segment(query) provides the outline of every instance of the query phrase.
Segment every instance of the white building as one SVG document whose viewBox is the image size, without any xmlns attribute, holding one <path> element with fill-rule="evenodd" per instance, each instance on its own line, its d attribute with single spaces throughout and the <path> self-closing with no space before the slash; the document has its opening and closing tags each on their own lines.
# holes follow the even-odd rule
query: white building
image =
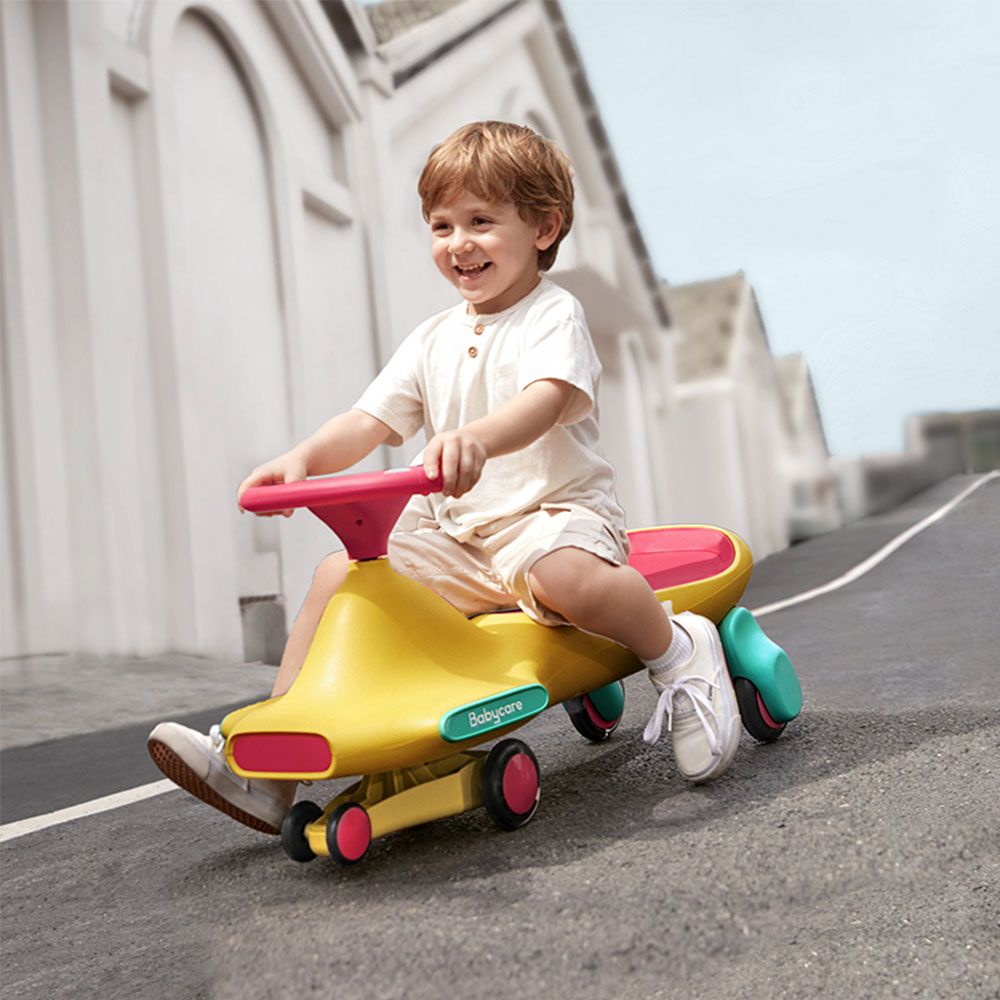
<svg viewBox="0 0 1000 1000">
<path fill-rule="evenodd" d="M 676 359 L 678 381 L 672 423 L 680 432 L 670 436 L 669 467 L 680 470 L 670 485 L 670 521 L 703 521 L 726 525 L 745 537 L 758 559 L 788 545 L 789 541 L 834 528 L 841 523 L 840 503 L 808 369 L 801 357 L 777 360 L 772 356 L 757 298 L 743 271 L 724 277 L 662 288 L 678 332 Z"/>
<path fill-rule="evenodd" d="M 838 478 L 832 469 L 817 398 L 807 364 L 801 353 L 775 358 L 776 370 L 788 420 L 788 443 L 783 452 L 783 472 L 790 494 L 789 533 L 792 542 L 841 527 L 844 520 Z"/>
<path fill-rule="evenodd" d="M 905 427 L 905 448 L 904 452 L 835 458 L 830 464 L 839 478 L 846 520 L 853 520 L 890 509 L 917 493 L 950 476 L 985 472 L 1000 468 L 1000 409 L 987 410 L 914 414 L 908 417 Z"/>
<path fill-rule="evenodd" d="M 681 519 L 719 522 L 744 532 L 762 555 L 785 544 L 787 504 L 774 507 L 756 472 L 772 444 L 728 436 L 719 462 L 732 492 L 727 506 L 700 491 L 704 452 L 678 445 L 708 420 L 734 420 L 757 400 L 693 401 L 674 399 L 673 336 L 668 313 L 559 4 L 538 0 L 390 3 L 368 11 L 352 0 L 142 0 L 93 2 L 8 0 L 0 4 L 3 336 L 2 653 L 7 656 L 59 651 L 144 654 L 173 650 L 234 658 L 262 653 L 246 641 L 261 610 L 277 614 L 280 643 L 284 604 L 295 613 L 319 556 L 337 544 L 324 526 L 302 513 L 290 522 L 237 515 L 234 487 L 253 465 L 283 450 L 353 402 L 412 325 L 455 299 L 432 265 L 415 182 L 430 147 L 463 122 L 494 117 L 528 123 L 565 146 L 577 169 L 576 223 L 551 276 L 583 300 L 605 369 L 602 397 L 603 434 L 633 526 Z M 371 456 L 365 469 L 406 463 L 417 446 Z"/>
</svg>

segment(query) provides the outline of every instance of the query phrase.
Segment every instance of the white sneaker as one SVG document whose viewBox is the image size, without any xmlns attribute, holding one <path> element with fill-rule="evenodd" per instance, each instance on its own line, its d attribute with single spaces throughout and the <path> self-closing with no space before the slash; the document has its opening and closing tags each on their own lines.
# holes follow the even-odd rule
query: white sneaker
<svg viewBox="0 0 1000 1000">
<path fill-rule="evenodd" d="M 147 748 L 155 764 L 172 781 L 191 794 L 249 827 L 261 832 L 277 835 L 294 796 L 294 787 L 290 782 L 260 779 L 241 778 L 229 769 L 224 756 L 225 742 L 216 725 L 208 736 L 174 722 L 165 722 L 157 725 L 147 739 Z"/>
<path fill-rule="evenodd" d="M 655 743 L 660 738 L 663 716 L 667 717 L 677 767 L 686 778 L 694 783 L 704 783 L 721 775 L 729 768 L 740 742 L 741 722 L 734 689 L 728 673 L 718 632 L 710 620 L 687 611 L 671 619 L 674 626 L 683 628 L 693 642 L 694 652 L 687 662 L 656 674 L 650 673 L 653 684 L 661 693 L 655 710 L 644 731 L 646 743 Z"/>
</svg>

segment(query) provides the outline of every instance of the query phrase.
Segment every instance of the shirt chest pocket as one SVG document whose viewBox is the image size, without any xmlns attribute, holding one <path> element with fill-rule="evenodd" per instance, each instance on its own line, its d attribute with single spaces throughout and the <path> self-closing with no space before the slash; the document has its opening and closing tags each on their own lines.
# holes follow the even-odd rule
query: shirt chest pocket
<svg viewBox="0 0 1000 1000">
<path fill-rule="evenodd" d="M 518 360 L 499 363 L 492 366 L 487 378 L 486 390 L 489 402 L 489 408 L 491 412 L 517 395 Z"/>
</svg>

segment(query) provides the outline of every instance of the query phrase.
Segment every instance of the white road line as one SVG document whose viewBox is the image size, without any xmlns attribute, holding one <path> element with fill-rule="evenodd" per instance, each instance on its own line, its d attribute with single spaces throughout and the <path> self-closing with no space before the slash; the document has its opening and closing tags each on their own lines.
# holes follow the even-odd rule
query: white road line
<svg viewBox="0 0 1000 1000">
<path fill-rule="evenodd" d="M 853 569 L 825 585 L 784 600 L 754 609 L 750 612 L 758 618 L 832 592 L 860 578 L 908 541 L 928 527 L 945 516 L 975 490 L 1000 475 L 997 470 L 982 477 L 936 511 L 899 535 Z M 0 825 L 0 843 L 77 819 L 122 807 L 178 789 L 173 782 L 165 779 L 50 813 Z"/>
<path fill-rule="evenodd" d="M 841 588 L 863 576 L 903 545 L 932 524 L 941 519 L 973 492 L 984 484 L 1000 475 L 997 470 L 983 476 L 950 501 L 899 535 L 868 558 L 841 576 L 824 585 L 783 600 L 750 610 L 752 614 L 757 618 L 803 603 Z"/>
<path fill-rule="evenodd" d="M 77 819 L 115 809 L 174 790 L 179 790 L 178 786 L 168 779 L 158 781 L 49 813 L 6 824 L 0 825 L 0 843 L 51 827 Z"/>
</svg>

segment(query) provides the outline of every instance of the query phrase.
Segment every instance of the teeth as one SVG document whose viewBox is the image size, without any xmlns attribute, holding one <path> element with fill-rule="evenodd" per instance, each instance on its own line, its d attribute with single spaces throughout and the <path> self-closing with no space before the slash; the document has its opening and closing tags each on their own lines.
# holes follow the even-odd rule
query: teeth
<svg viewBox="0 0 1000 1000">
<path fill-rule="evenodd" d="M 477 264 L 475 265 L 468 265 L 464 266 L 460 265 L 456 265 L 458 270 L 464 273 L 473 273 L 481 270 L 487 265 L 483 264 Z"/>
</svg>

